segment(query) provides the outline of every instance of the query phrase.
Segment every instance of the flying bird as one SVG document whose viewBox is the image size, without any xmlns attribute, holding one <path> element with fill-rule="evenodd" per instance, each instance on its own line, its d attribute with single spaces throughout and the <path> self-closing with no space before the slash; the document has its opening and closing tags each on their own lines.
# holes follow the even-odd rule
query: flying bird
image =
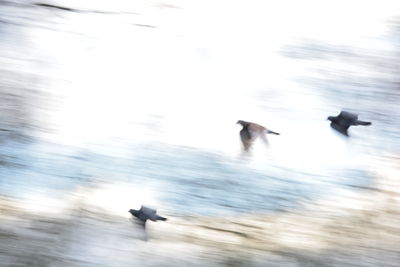
<svg viewBox="0 0 400 267">
<path fill-rule="evenodd" d="M 337 131 L 346 136 L 350 136 L 348 134 L 348 128 L 351 126 L 356 126 L 360 125 L 367 126 L 372 124 L 373 123 L 369 122 L 358 120 L 358 115 L 350 112 L 345 111 L 341 111 L 339 115 L 334 117 L 335 116 L 330 116 L 326 119 L 332 122 L 331 123 L 330 126 Z"/>
<path fill-rule="evenodd" d="M 279 135 L 279 133 L 270 130 L 258 124 L 241 120 L 240 120 L 236 123 L 242 125 L 243 128 L 240 132 L 240 137 L 243 145 L 243 149 L 248 152 L 250 148 L 255 140 L 259 137 L 261 138 L 266 145 L 268 145 L 268 141 L 266 135 L 267 134 L 272 134 Z"/>
<path fill-rule="evenodd" d="M 168 219 L 157 214 L 155 209 L 153 209 L 143 206 L 139 209 L 140 210 L 130 209 L 129 212 L 140 221 L 144 229 L 147 220 L 156 221 L 160 220 L 165 221 Z"/>
</svg>

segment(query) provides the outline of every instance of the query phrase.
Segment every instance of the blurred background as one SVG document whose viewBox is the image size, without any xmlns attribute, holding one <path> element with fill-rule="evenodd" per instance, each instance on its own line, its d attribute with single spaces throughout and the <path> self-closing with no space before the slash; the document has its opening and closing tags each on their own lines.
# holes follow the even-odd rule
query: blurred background
<svg viewBox="0 0 400 267">
<path fill-rule="evenodd" d="M 400 78 L 400 2 L 395 0 L 347 1 L 262 1 L 104 0 L 66 1 L 0 0 L 0 266 L 189 266 L 362 266 L 399 266 L 400 258 L 400 176 Z M 250 153 L 242 153 L 237 120 L 254 121 L 282 135 L 269 137 L 269 147 L 256 143 Z M 359 114 L 359 119 L 372 122 L 372 127 L 350 127 L 350 138 L 344 138 L 331 129 L 327 117 L 336 115 L 343 109 Z M 153 207 L 169 221 L 146 223 L 147 242 L 127 211 L 142 205 Z"/>
</svg>

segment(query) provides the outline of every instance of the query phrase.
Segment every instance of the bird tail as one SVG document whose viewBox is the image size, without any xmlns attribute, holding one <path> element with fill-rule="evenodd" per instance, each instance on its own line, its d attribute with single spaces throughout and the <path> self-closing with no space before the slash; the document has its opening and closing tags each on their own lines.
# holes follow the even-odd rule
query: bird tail
<svg viewBox="0 0 400 267">
<path fill-rule="evenodd" d="M 156 220 L 160 220 L 165 221 L 167 220 L 167 218 L 157 215 Z"/>
<path fill-rule="evenodd" d="M 267 130 L 267 134 L 270 134 L 279 135 L 281 134 L 270 130 Z"/>
<path fill-rule="evenodd" d="M 367 126 L 372 124 L 373 123 L 369 122 L 357 120 L 356 123 L 356 125 L 360 125 Z"/>
</svg>

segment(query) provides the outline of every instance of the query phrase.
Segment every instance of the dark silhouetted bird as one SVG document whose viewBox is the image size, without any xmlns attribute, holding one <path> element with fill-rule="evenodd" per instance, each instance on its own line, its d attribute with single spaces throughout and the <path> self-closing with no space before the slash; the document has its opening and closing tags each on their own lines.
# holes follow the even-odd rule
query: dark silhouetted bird
<svg viewBox="0 0 400 267">
<path fill-rule="evenodd" d="M 240 137 L 243 145 L 243 149 L 248 152 L 253 142 L 259 137 L 263 140 L 266 145 L 268 145 L 268 141 L 266 135 L 267 134 L 272 134 L 279 135 L 279 133 L 270 130 L 258 124 L 241 120 L 240 120 L 236 123 L 242 125 L 243 128 L 240 132 Z"/>
<path fill-rule="evenodd" d="M 358 115 L 350 112 L 345 111 L 341 111 L 339 115 L 335 117 L 331 116 L 330 115 L 327 119 L 331 121 L 331 122 L 330 126 L 342 134 L 349 137 L 348 132 L 348 128 L 351 126 L 356 126 L 361 125 L 366 126 L 371 125 L 371 122 L 369 122 L 358 120 Z"/>
<path fill-rule="evenodd" d="M 144 228 L 145 228 L 145 224 L 148 219 L 152 221 L 163 220 L 161 221 L 166 221 L 167 219 L 167 218 L 160 216 L 156 214 L 156 211 L 157 210 L 142 206 L 141 207 L 139 210 L 131 209 L 128 211 L 139 220 Z"/>
</svg>

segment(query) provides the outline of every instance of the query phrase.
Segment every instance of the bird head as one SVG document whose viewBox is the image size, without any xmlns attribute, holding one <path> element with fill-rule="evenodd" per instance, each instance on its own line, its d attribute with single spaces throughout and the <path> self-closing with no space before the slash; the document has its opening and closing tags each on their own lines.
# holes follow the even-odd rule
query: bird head
<svg viewBox="0 0 400 267">
<path fill-rule="evenodd" d="M 330 116 L 329 117 L 328 115 L 327 120 L 332 121 L 333 121 L 334 117 Z"/>
<path fill-rule="evenodd" d="M 238 124 L 239 124 L 243 126 L 247 123 L 246 122 L 242 120 L 239 120 L 235 123 Z"/>
<path fill-rule="evenodd" d="M 134 216 L 138 216 L 139 215 L 139 211 L 138 210 L 130 209 L 128 212 L 132 214 Z"/>
</svg>

